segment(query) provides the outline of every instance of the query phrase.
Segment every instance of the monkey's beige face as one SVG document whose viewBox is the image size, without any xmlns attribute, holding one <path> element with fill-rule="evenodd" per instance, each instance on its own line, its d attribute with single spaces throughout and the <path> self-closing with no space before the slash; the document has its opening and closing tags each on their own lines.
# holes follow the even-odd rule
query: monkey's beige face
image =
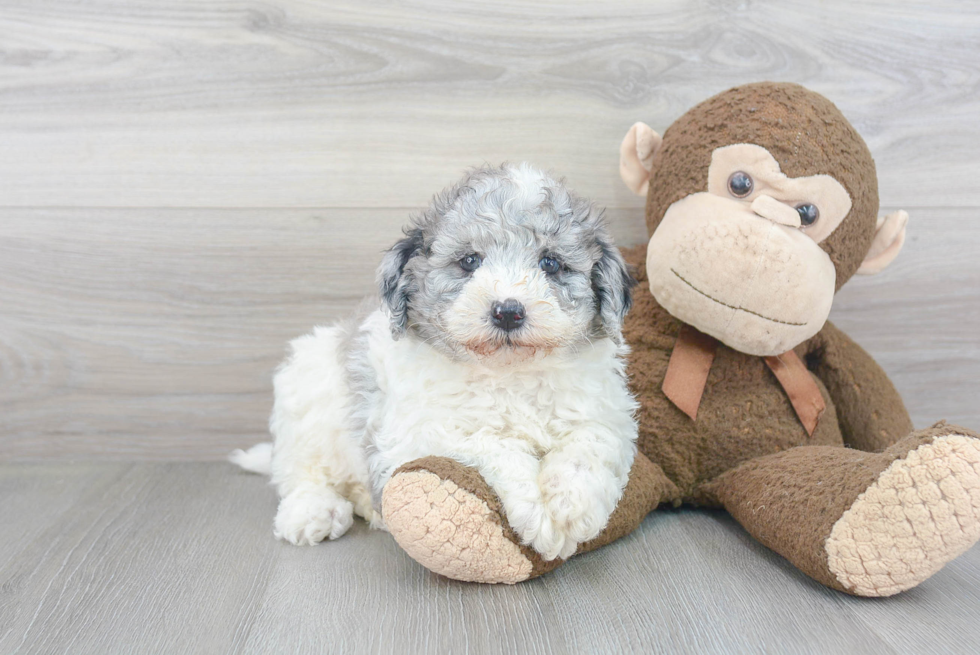
<svg viewBox="0 0 980 655">
<path fill-rule="evenodd" d="M 843 186 L 830 175 L 788 178 L 767 149 L 754 144 L 737 144 L 715 149 L 708 172 L 708 191 L 684 197 L 670 206 L 651 239 L 647 251 L 647 272 L 652 292 L 658 303 L 674 316 L 738 351 L 761 356 L 779 355 L 818 333 L 828 318 L 835 290 L 836 270 L 828 254 L 817 245 L 829 236 L 850 212 L 851 200 Z"/>
</svg>

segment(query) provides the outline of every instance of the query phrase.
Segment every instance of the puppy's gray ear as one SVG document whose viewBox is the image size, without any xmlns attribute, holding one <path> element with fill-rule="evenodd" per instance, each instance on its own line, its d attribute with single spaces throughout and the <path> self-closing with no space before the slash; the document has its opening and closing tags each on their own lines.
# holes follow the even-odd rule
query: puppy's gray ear
<svg viewBox="0 0 980 655">
<path fill-rule="evenodd" d="M 411 286 L 410 275 L 405 273 L 405 268 L 410 259 L 421 251 L 423 247 L 422 231 L 418 229 L 406 230 L 406 237 L 400 240 L 386 252 L 378 269 L 377 276 L 382 305 L 389 317 L 393 336 L 397 338 L 405 333 L 408 320 L 408 308 Z"/>
<path fill-rule="evenodd" d="M 605 335 L 617 341 L 621 341 L 621 328 L 626 315 L 632 306 L 632 287 L 638 283 L 630 274 L 627 266 L 619 250 L 607 242 L 600 240 L 599 245 L 603 254 L 593 267 L 591 278 L 602 329 Z"/>
</svg>

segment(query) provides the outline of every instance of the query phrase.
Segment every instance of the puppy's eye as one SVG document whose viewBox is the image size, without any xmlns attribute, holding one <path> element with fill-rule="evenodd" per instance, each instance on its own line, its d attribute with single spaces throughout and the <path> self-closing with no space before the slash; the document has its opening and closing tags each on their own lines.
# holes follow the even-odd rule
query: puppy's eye
<svg viewBox="0 0 980 655">
<path fill-rule="evenodd" d="M 459 262 L 460 267 L 465 271 L 470 272 L 475 271 L 482 263 L 482 259 L 480 255 L 473 253 L 463 257 Z"/>
<path fill-rule="evenodd" d="M 556 258 L 545 256 L 539 262 L 539 268 L 547 274 L 555 274 L 560 268 L 560 264 Z"/>
<path fill-rule="evenodd" d="M 741 171 L 737 171 L 731 175 L 728 181 L 728 188 L 731 194 L 736 197 L 741 198 L 748 196 L 752 191 L 754 186 L 752 178 L 746 173 Z"/>
<path fill-rule="evenodd" d="M 805 203 L 797 206 L 796 209 L 799 214 L 802 226 L 805 227 L 811 225 L 817 221 L 819 217 L 819 210 L 813 203 Z"/>
</svg>

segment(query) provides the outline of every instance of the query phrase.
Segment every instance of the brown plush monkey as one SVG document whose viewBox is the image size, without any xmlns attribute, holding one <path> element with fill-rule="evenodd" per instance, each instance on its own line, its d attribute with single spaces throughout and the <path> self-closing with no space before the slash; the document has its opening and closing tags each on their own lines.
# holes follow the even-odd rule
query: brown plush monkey
<svg viewBox="0 0 980 655">
<path fill-rule="evenodd" d="M 724 507 L 755 537 L 824 585 L 859 596 L 885 596 L 916 586 L 980 538 L 980 436 L 943 423 L 915 432 L 901 399 L 883 371 L 870 356 L 827 320 L 835 292 L 855 273 L 874 273 L 892 261 L 903 244 L 907 216 L 903 211 L 878 219 L 877 173 L 864 141 L 830 101 L 797 85 L 765 83 L 733 88 L 694 107 L 666 130 L 663 139 L 640 122 L 632 127 L 621 148 L 621 174 L 629 187 L 645 195 L 649 245 L 624 251 L 640 282 L 624 333 L 632 349 L 629 372 L 632 388 L 641 403 L 639 449 L 627 487 L 604 532 L 577 552 L 589 551 L 633 531 L 646 514 L 663 503 Z M 385 489 L 383 512 L 396 541 L 426 567 L 459 579 L 515 583 L 554 569 L 562 560 L 546 561 L 516 538 L 493 493 L 476 471 L 444 458 L 426 458 L 400 468 Z"/>
</svg>

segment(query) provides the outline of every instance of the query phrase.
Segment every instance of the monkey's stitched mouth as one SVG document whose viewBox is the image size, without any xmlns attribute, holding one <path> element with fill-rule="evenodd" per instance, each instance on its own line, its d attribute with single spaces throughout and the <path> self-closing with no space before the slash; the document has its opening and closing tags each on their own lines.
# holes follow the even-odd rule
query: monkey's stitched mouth
<svg viewBox="0 0 980 655">
<path fill-rule="evenodd" d="M 728 308 L 745 312 L 763 319 L 769 321 L 779 324 L 797 327 L 801 327 L 806 325 L 806 323 L 799 323 L 781 320 L 769 317 L 752 310 L 743 307 L 731 305 L 713 297 L 706 293 L 696 287 L 682 276 L 675 270 L 671 268 L 671 272 L 679 279 L 696 292 L 714 302 Z"/>
</svg>

